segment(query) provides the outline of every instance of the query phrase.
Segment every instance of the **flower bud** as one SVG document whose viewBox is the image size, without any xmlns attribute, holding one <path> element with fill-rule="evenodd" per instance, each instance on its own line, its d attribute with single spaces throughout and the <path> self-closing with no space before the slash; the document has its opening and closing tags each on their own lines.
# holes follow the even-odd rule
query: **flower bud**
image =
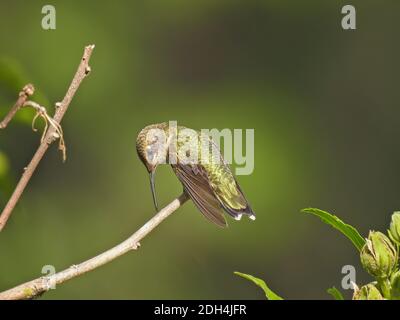
<svg viewBox="0 0 400 320">
<path fill-rule="evenodd" d="M 400 300 L 400 271 L 398 271 L 394 273 L 391 278 L 391 299 L 396 300 Z"/>
<path fill-rule="evenodd" d="M 400 245 L 400 212 L 394 212 L 392 216 L 390 225 L 389 234 L 390 238 L 398 245 Z"/>
<path fill-rule="evenodd" d="M 373 283 L 371 283 L 364 286 L 363 286 L 359 289 L 355 290 L 353 297 L 353 300 L 383 300 L 383 296 Z"/>
<path fill-rule="evenodd" d="M 370 231 L 368 238 L 366 239 L 366 243 L 361 250 L 360 256 L 362 265 L 366 270 L 369 273 L 373 276 L 379 278 L 386 278 L 390 276 L 396 264 L 396 250 L 389 238 L 384 235 L 383 233 L 379 232 Z"/>
</svg>

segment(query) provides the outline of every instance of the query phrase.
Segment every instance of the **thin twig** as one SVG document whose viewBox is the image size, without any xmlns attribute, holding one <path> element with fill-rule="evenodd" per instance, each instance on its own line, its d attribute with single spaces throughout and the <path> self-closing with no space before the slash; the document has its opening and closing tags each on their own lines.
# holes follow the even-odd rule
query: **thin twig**
<svg viewBox="0 0 400 320">
<path fill-rule="evenodd" d="M 54 286 L 61 284 L 69 280 L 93 270 L 123 255 L 132 250 L 136 250 L 140 245 L 139 241 L 140 241 L 169 216 L 188 200 L 188 194 L 184 193 L 182 195 L 174 200 L 160 211 L 137 231 L 126 240 L 114 247 L 88 260 L 77 265 L 74 265 L 49 277 L 43 277 L 30 281 L 8 290 L 0 293 L 0 300 L 13 300 L 32 299 L 37 297 L 49 290 Z"/>
<path fill-rule="evenodd" d="M 56 127 L 52 125 L 47 131 L 46 135 L 40 144 L 37 150 L 21 177 L 14 191 L 0 216 L 0 231 L 4 228 L 12 212 L 19 200 L 24 190 L 31 178 L 41 160 L 52 142 L 59 138 Z M 83 57 L 66 94 L 62 102 L 56 104 L 57 108 L 53 120 L 59 125 L 83 79 L 87 76 L 91 69 L 88 63 L 94 48 L 94 45 L 85 46 Z M 10 112 L 2 123 L 3 126 L 7 124 L 22 105 L 27 101 L 27 97 L 20 95 L 20 97 Z M 28 93 L 24 94 L 29 97 Z"/>
<path fill-rule="evenodd" d="M 28 98 L 34 94 L 35 89 L 33 85 L 32 84 L 28 84 L 20 91 L 19 96 L 16 102 L 5 117 L 0 123 L 0 129 L 2 129 L 6 128 L 8 124 L 13 118 L 19 109 L 22 108 L 25 103 L 28 99 Z"/>
<path fill-rule="evenodd" d="M 52 119 L 48 114 L 46 108 L 33 101 L 27 100 L 23 105 L 23 107 L 31 107 L 36 110 L 36 114 L 32 121 L 32 130 L 36 132 L 35 123 L 38 117 L 42 117 L 45 122 L 45 127 L 43 131 L 41 139 L 41 143 L 43 142 L 49 129 L 49 125 L 55 129 L 54 135 L 59 139 L 59 148 L 62 152 L 63 158 L 63 162 L 67 161 L 66 160 L 66 148 L 63 134 L 63 130 L 60 124 Z"/>
</svg>

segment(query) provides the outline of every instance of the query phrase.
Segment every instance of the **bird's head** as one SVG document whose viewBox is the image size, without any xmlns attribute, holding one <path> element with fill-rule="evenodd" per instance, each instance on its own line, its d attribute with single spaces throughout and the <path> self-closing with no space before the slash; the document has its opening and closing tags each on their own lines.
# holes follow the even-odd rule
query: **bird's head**
<svg viewBox="0 0 400 320">
<path fill-rule="evenodd" d="M 150 125 L 141 130 L 137 138 L 136 143 L 136 147 L 138 155 L 141 160 L 146 167 L 150 177 L 150 181 L 154 204 L 158 212 L 158 208 L 155 191 L 155 181 L 154 183 L 155 173 L 156 169 L 159 164 L 166 163 L 166 159 L 168 150 L 168 144 L 166 134 L 167 123 L 158 124 Z"/>
</svg>

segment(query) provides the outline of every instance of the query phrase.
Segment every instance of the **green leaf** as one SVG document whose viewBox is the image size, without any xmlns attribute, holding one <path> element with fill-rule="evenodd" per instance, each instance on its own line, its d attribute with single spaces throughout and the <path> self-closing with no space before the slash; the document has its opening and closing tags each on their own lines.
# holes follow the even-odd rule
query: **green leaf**
<svg viewBox="0 0 400 320">
<path fill-rule="evenodd" d="M 336 300 L 344 300 L 344 298 L 340 291 L 335 287 L 334 287 L 327 289 L 327 293 L 328 293 Z"/>
<path fill-rule="evenodd" d="M 365 243 L 365 240 L 354 227 L 345 223 L 336 216 L 322 210 L 314 208 L 306 208 L 300 211 L 304 213 L 309 213 L 317 216 L 324 222 L 330 225 L 341 232 L 349 239 L 350 239 L 359 251 L 361 250 Z"/>
<path fill-rule="evenodd" d="M 0 56 L 0 118 L 4 117 L 18 98 L 18 94 L 26 84 L 32 81 L 31 80 L 24 69 L 19 62 L 14 59 L 2 56 Z M 27 108 L 19 111 L 16 115 L 14 120 L 21 123 L 30 124 L 34 115 L 33 110 Z M 38 103 L 48 108 L 48 111 L 51 112 L 51 106 L 48 99 L 39 88 L 35 87 L 35 93 L 32 99 Z"/>
<path fill-rule="evenodd" d="M 2 56 L 0 58 L 0 84 L 1 88 L 9 93 L 14 95 L 18 93 L 21 89 L 27 82 L 28 77 L 20 64 L 14 59 Z"/>
<path fill-rule="evenodd" d="M 0 178 L 1 178 L 6 175 L 9 169 L 9 163 L 7 158 L 5 154 L 0 150 Z"/>
<path fill-rule="evenodd" d="M 6 203 L 6 201 L 11 194 L 12 188 L 10 173 L 9 166 L 9 161 L 5 153 L 1 150 L 0 151 L 0 205 Z"/>
<path fill-rule="evenodd" d="M 271 289 L 269 289 L 265 282 L 261 279 L 255 277 L 251 275 L 242 273 L 240 272 L 234 272 L 234 274 L 251 281 L 255 284 L 263 289 L 268 300 L 283 300 L 283 298 L 274 293 Z"/>
</svg>

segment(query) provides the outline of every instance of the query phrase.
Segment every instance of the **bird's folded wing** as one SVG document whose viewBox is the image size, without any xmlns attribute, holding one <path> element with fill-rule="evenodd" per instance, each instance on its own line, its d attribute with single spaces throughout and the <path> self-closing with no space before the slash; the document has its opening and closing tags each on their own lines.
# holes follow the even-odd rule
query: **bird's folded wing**
<svg viewBox="0 0 400 320">
<path fill-rule="evenodd" d="M 212 139 L 208 137 L 203 138 L 209 146 L 212 157 L 210 159 L 210 164 L 204 164 L 209 169 L 205 171 L 211 173 L 208 175 L 207 180 L 211 189 L 225 211 L 238 221 L 244 213 L 254 220 L 255 215 L 244 195 L 231 170 L 228 164 L 224 160 L 218 147 Z"/>
<path fill-rule="evenodd" d="M 196 165 L 195 169 L 192 165 L 187 164 L 183 165 L 182 164 L 172 165 L 176 175 L 183 185 L 185 190 L 198 208 L 203 214 L 208 219 L 219 226 L 226 227 L 227 225 L 220 203 L 216 198 L 208 182 L 207 177 Z"/>
</svg>

